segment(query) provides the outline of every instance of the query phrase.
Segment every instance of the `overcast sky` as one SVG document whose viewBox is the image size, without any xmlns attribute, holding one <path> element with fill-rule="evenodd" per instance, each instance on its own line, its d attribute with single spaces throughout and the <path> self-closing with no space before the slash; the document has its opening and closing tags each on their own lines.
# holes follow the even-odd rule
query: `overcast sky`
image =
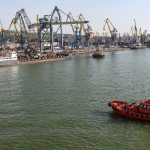
<svg viewBox="0 0 150 150">
<path fill-rule="evenodd" d="M 11 21 L 17 11 L 23 8 L 25 8 L 26 12 L 30 18 L 31 22 L 36 22 L 36 17 L 37 13 L 40 17 L 47 14 L 47 15 L 51 13 L 55 6 L 57 6 L 62 10 L 67 13 L 71 11 L 74 17 L 75 17 L 82 13 L 86 19 L 90 21 L 90 24 L 93 29 L 94 32 L 98 32 L 102 33 L 103 31 L 103 27 L 104 19 L 109 18 L 114 26 L 115 26 L 120 33 L 129 32 L 130 28 L 134 25 L 134 19 L 135 17 L 137 23 L 137 27 L 140 28 L 141 27 L 143 31 L 146 29 L 150 32 L 150 15 L 149 11 L 150 7 L 150 0 L 0 0 L 1 1 L 0 10 L 0 19 L 3 24 L 4 28 L 8 28 Z"/>
</svg>

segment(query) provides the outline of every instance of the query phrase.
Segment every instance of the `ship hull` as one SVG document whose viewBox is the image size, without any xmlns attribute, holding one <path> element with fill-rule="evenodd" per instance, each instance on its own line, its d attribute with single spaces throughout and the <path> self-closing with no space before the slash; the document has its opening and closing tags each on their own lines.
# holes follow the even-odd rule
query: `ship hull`
<svg viewBox="0 0 150 150">
<path fill-rule="evenodd" d="M 91 56 L 94 58 L 102 58 L 106 55 L 98 53 L 97 53 L 95 53 Z"/>
<path fill-rule="evenodd" d="M 145 113 L 140 111 L 140 107 L 139 106 L 141 105 L 131 104 L 126 103 L 128 102 L 117 101 L 119 100 L 114 100 L 108 103 L 108 104 L 111 108 L 112 106 L 113 111 L 117 114 L 128 118 L 133 119 L 145 121 L 150 121 L 149 105 L 148 103 L 148 107 L 144 107 L 148 109 L 144 111 L 146 112 Z M 145 102 L 144 104 L 146 104 Z"/>
<path fill-rule="evenodd" d="M 0 67 L 7 66 L 17 65 L 19 63 L 18 60 L 0 60 Z"/>
</svg>

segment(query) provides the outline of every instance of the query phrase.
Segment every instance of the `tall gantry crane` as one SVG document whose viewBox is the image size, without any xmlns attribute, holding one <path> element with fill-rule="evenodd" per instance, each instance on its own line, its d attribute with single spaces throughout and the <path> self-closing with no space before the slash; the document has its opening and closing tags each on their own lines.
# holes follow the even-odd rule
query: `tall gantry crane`
<svg viewBox="0 0 150 150">
<path fill-rule="evenodd" d="M 68 38 L 68 48 L 71 49 L 72 49 L 74 45 L 75 37 L 76 32 L 74 27 L 72 23 L 71 26 L 73 34 L 70 34 Z M 66 22 L 70 22 L 75 21 L 75 20 L 71 12 L 69 12 L 67 16 Z"/>
<path fill-rule="evenodd" d="M 81 13 L 77 18 L 78 21 L 81 21 L 82 22 L 79 24 L 76 24 L 76 26 L 74 26 L 75 30 L 75 44 L 77 49 L 79 49 L 80 46 L 81 48 L 83 44 L 82 41 L 83 43 L 84 29 L 84 22 L 83 24 L 82 21 L 84 21 L 85 19 Z"/>
<path fill-rule="evenodd" d="M 44 15 L 44 17 L 39 19 L 40 33 L 39 32 L 40 38 L 40 46 L 41 52 L 43 49 L 43 45 L 47 43 L 49 43 L 49 48 L 53 53 L 54 49 L 54 41 L 59 35 L 59 39 L 60 47 L 62 49 L 64 48 L 63 41 L 63 25 L 71 25 L 72 29 L 73 27 L 73 25 L 82 24 L 80 23 L 86 24 L 90 21 L 80 21 L 76 20 L 71 16 L 73 15 L 69 15 L 64 12 L 56 6 L 55 6 L 54 10 L 49 14 L 51 15 Z M 37 26 L 37 23 L 35 23 L 30 26 L 35 27 Z M 74 29 L 73 28 L 73 33 L 77 32 Z"/>
<path fill-rule="evenodd" d="M 79 28 L 82 36 L 84 36 L 85 32 L 85 27 L 83 23 L 80 23 L 79 25 L 80 27 Z M 85 19 L 83 15 L 84 14 L 79 14 L 78 19 L 80 21 L 84 21 Z"/>
<path fill-rule="evenodd" d="M 131 34 L 131 38 L 132 36 L 131 41 L 131 42 L 138 43 L 140 42 L 144 44 L 144 43 L 146 36 L 146 31 L 147 33 L 146 29 L 142 34 L 142 30 L 140 27 L 139 30 L 137 28 L 136 21 L 134 18 L 134 26 L 132 26 L 130 30 Z"/>
<path fill-rule="evenodd" d="M 146 40 L 147 29 L 146 31 L 145 29 L 143 33 L 141 28 L 140 26 L 139 33 L 139 40 L 142 44 L 143 46 L 145 44 Z"/>
<path fill-rule="evenodd" d="M 21 35 L 19 30 L 17 26 L 17 23 L 15 22 L 15 18 L 13 18 L 8 29 L 9 34 L 11 38 L 10 37 L 10 41 L 12 41 L 14 45 L 19 43 L 21 46 L 21 41 L 20 43 L 21 39 Z M 22 45 L 21 47 L 23 47 Z"/>
<path fill-rule="evenodd" d="M 11 31 L 11 27 L 14 26 L 16 35 L 18 35 L 19 37 L 20 32 L 18 31 L 16 19 L 14 17 L 11 22 L 8 30 Z"/>
<path fill-rule="evenodd" d="M 7 39 L 6 35 L 7 33 L 7 29 L 6 31 L 3 27 L 3 25 L 0 19 L 0 45 L 2 50 L 3 48 L 6 49 L 7 47 Z"/>
<path fill-rule="evenodd" d="M 105 30 L 103 31 L 107 30 L 111 38 L 110 43 L 112 45 L 117 45 L 118 31 L 117 30 L 108 18 L 106 18 L 104 22 L 103 30 Z"/>
<path fill-rule="evenodd" d="M 136 43 L 138 39 L 138 33 L 136 23 L 135 19 L 134 18 L 134 36 Z"/>
<path fill-rule="evenodd" d="M 133 26 L 131 26 L 130 31 L 130 36 L 134 37 L 132 36 L 134 36 L 134 31 Z"/>
<path fill-rule="evenodd" d="M 75 20 L 71 12 L 69 12 L 67 16 L 66 22 L 71 22 L 75 21 Z M 75 34 L 75 29 L 72 23 L 71 26 L 74 36 Z"/>
<path fill-rule="evenodd" d="M 31 26 L 31 22 L 24 9 L 22 9 L 18 11 L 15 16 L 11 22 L 10 26 L 9 27 L 9 31 L 12 25 L 14 25 L 17 35 L 21 36 L 20 37 L 19 44 L 20 42 L 21 47 L 22 51 L 23 49 L 25 53 L 27 53 L 32 56 L 32 55 L 36 55 L 39 49 L 39 40 L 38 35 L 35 31 L 35 29 Z M 20 31 L 18 31 L 17 26 L 19 27 Z"/>
<path fill-rule="evenodd" d="M 76 25 L 75 27 L 76 31 L 76 42 L 81 43 L 83 42 L 84 47 L 85 46 L 89 46 L 89 44 L 90 44 L 93 37 L 93 32 L 91 26 L 88 24 L 85 25 L 83 22 L 83 21 L 87 21 L 86 20 L 83 15 L 84 14 L 79 14 L 78 19 L 78 21 L 81 21 L 81 23 Z"/>
</svg>

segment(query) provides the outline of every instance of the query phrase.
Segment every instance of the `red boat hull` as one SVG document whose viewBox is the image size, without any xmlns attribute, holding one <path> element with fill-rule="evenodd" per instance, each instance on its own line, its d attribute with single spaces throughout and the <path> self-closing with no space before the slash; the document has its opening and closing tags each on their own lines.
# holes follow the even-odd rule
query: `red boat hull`
<svg viewBox="0 0 150 150">
<path fill-rule="evenodd" d="M 141 105 L 133 104 L 128 104 L 128 103 L 117 100 L 114 100 L 108 103 L 110 104 L 108 104 L 111 108 L 112 106 L 113 111 L 117 114 L 128 118 L 140 120 L 146 121 L 150 121 L 150 113 L 148 112 L 144 113 L 140 111 L 140 107 L 139 106 Z M 150 110 L 149 111 L 150 107 L 148 107 L 149 112 Z"/>
</svg>

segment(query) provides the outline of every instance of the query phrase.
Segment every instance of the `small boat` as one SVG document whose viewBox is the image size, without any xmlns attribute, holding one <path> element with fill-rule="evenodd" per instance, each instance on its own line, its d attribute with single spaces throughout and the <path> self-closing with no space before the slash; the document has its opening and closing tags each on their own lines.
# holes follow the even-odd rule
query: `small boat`
<svg viewBox="0 0 150 150">
<path fill-rule="evenodd" d="M 142 44 L 138 42 L 136 43 L 130 44 L 129 47 L 131 49 L 139 49 L 143 48 Z"/>
<path fill-rule="evenodd" d="M 113 100 L 110 102 L 108 104 L 109 107 L 112 107 L 113 111 L 117 114 L 128 118 L 140 120 L 146 121 L 150 121 L 150 99 L 146 99 L 137 104 L 135 103 L 129 104 L 129 103 L 118 100 Z"/>
<path fill-rule="evenodd" d="M 106 55 L 96 52 L 98 53 L 95 53 L 91 56 L 94 58 L 101 58 L 105 56 Z"/>
<path fill-rule="evenodd" d="M 91 56 L 94 58 L 103 58 L 105 56 L 103 50 L 104 50 L 103 47 L 101 47 L 97 46 L 96 48 L 96 52 Z"/>
<path fill-rule="evenodd" d="M 10 56 L 5 57 L 3 56 L 0 57 L 0 67 L 4 66 L 17 65 L 18 63 L 17 52 L 13 51 L 11 53 L 10 51 Z"/>
</svg>

